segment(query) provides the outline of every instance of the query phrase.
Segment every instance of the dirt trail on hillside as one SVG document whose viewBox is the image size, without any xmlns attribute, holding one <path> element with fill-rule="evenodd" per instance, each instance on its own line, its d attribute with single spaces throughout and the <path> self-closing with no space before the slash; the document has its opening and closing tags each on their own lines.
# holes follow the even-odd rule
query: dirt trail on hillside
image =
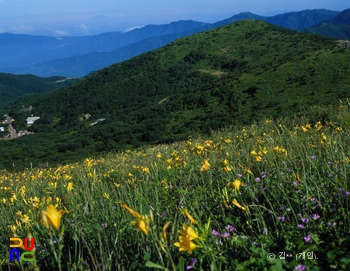
<svg viewBox="0 0 350 271">
<path fill-rule="evenodd" d="M 17 134 L 15 130 L 12 125 L 9 125 L 8 132 L 9 130 L 10 136 L 8 139 L 13 139 L 17 137 Z"/>
</svg>

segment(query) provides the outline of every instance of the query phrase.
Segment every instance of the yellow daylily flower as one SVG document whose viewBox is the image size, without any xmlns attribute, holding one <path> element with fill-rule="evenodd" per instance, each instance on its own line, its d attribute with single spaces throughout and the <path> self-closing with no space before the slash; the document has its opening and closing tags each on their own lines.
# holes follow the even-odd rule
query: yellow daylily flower
<svg viewBox="0 0 350 271">
<path fill-rule="evenodd" d="M 67 212 L 68 211 L 62 210 L 58 211 L 55 206 L 51 205 L 49 205 L 46 211 L 42 211 L 42 216 L 43 224 L 47 226 L 50 226 L 56 229 L 57 230 L 59 230 L 60 226 L 61 218 L 63 214 Z"/>
<path fill-rule="evenodd" d="M 67 190 L 70 191 L 73 189 L 73 183 L 72 182 L 68 182 L 67 186 Z"/>
<path fill-rule="evenodd" d="M 137 212 L 133 210 L 125 204 L 122 204 L 122 207 L 132 214 L 134 217 L 138 218 L 138 221 L 133 221 L 130 223 L 140 231 L 146 235 L 148 234 L 149 229 L 147 223 L 148 218 L 145 218 L 147 217 L 141 215 Z"/>
<path fill-rule="evenodd" d="M 111 199 L 110 198 L 109 194 L 105 192 L 105 193 L 102 194 L 103 197 L 107 199 Z"/>
<path fill-rule="evenodd" d="M 179 236 L 179 241 L 174 243 L 175 246 L 179 247 L 179 251 L 186 251 L 190 254 L 192 254 L 192 252 L 197 246 L 196 244 L 191 241 L 199 238 L 199 237 L 192 227 L 188 226 L 184 224 L 183 226 L 183 230 L 179 230 L 180 235 Z"/>
<path fill-rule="evenodd" d="M 340 127 L 338 127 L 334 130 L 337 132 L 339 132 L 339 133 L 343 131 L 344 130 Z"/>
<path fill-rule="evenodd" d="M 250 153 L 250 154 L 255 156 L 259 154 L 254 150 L 253 149 Z"/>
<path fill-rule="evenodd" d="M 194 240 L 198 238 L 199 238 L 198 234 L 196 233 L 192 227 L 185 224 L 183 224 L 183 229 L 178 231 L 179 233 L 187 238 L 191 239 L 189 240 Z"/>
<path fill-rule="evenodd" d="M 209 164 L 208 159 L 206 159 L 202 162 L 202 166 L 200 171 L 205 171 L 209 169 L 210 169 L 211 165 Z"/>
<path fill-rule="evenodd" d="M 236 199 L 235 198 L 232 202 L 234 205 L 244 211 L 249 212 L 249 210 L 247 206 L 243 206 L 238 203 Z"/>
<path fill-rule="evenodd" d="M 193 217 L 189 214 L 187 210 L 184 210 L 183 212 L 188 219 L 189 219 L 191 224 L 197 224 L 197 223 Z"/>
<path fill-rule="evenodd" d="M 140 231 L 146 235 L 148 235 L 149 228 L 148 227 L 146 220 L 144 216 L 143 216 L 136 222 L 137 221 L 133 221 L 130 223 Z"/>
<path fill-rule="evenodd" d="M 166 239 L 166 230 L 169 226 L 171 223 L 171 221 L 168 222 L 163 226 L 162 231 L 164 239 Z"/>
<path fill-rule="evenodd" d="M 133 210 L 125 204 L 122 204 L 122 207 L 132 214 L 133 216 L 137 218 L 141 218 L 141 215 L 137 212 Z"/>
<path fill-rule="evenodd" d="M 179 242 L 175 242 L 174 245 L 177 247 L 179 247 L 179 251 L 186 251 L 190 254 L 192 254 L 192 251 L 198 246 L 190 240 L 190 239 L 183 236 L 179 236 Z"/>
<path fill-rule="evenodd" d="M 228 183 L 228 186 L 231 186 L 235 191 L 239 191 L 241 186 L 243 185 L 243 184 L 240 179 L 236 178 L 238 179 L 236 179 L 232 182 Z"/>
</svg>

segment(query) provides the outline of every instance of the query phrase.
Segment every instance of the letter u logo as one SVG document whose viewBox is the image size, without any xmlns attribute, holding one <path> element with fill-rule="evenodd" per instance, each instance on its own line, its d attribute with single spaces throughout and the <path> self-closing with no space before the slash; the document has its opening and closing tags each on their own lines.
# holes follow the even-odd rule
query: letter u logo
<svg viewBox="0 0 350 271">
<path fill-rule="evenodd" d="M 28 238 L 24 238 L 24 246 L 25 250 L 30 251 L 34 249 L 35 245 L 35 240 L 34 238 L 30 238 L 31 240 L 31 244 L 29 248 L 28 245 Z"/>
</svg>

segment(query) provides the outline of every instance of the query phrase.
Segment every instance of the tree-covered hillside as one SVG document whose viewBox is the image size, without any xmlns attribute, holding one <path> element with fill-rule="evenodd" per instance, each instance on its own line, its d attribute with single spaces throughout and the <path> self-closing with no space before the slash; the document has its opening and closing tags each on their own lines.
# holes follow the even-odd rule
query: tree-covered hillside
<svg viewBox="0 0 350 271">
<path fill-rule="evenodd" d="M 47 78 L 43 78 L 28 74 L 26 75 L 16 75 L 5 73 L 0 73 L 0 97 L 1 95 L 0 104 L 0 111 L 3 106 L 12 101 L 16 100 L 21 97 L 28 94 L 35 94 L 47 92 L 58 88 L 63 87 L 71 83 L 71 82 L 76 79 L 72 78 L 67 79 L 66 77 L 58 76 Z"/>
<path fill-rule="evenodd" d="M 176 141 L 197 133 L 208 133 L 213 129 L 217 129 L 232 124 L 247 124 L 264 117 L 272 117 L 296 114 L 313 105 L 337 103 L 339 99 L 347 97 L 350 86 L 349 68 L 350 48 L 339 48 L 333 40 L 310 34 L 303 34 L 271 25 L 262 21 L 246 20 L 178 40 L 164 47 L 101 70 L 82 79 L 63 89 L 44 94 L 31 102 L 33 109 L 32 113 L 41 117 L 31 128 L 36 134 L 1 143 L 2 150 L 1 163 L 2 167 L 11 167 L 13 163 L 22 166 L 28 166 L 31 161 L 35 165 L 42 163 L 58 163 L 70 160 L 75 160 L 101 152 L 136 147 L 144 144 Z M 15 117 L 18 130 L 22 126 L 27 115 L 18 112 Z M 320 112 L 314 112 L 318 119 L 328 117 Z M 92 116 L 86 120 L 86 113 Z"/>
</svg>

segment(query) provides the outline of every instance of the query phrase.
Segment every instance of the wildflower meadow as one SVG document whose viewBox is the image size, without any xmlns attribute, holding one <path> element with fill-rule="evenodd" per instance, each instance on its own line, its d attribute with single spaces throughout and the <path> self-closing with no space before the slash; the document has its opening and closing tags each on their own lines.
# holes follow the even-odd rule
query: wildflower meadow
<svg viewBox="0 0 350 271">
<path fill-rule="evenodd" d="M 193 136 L 184 141 L 107 154 L 100 157 L 88 158 L 81 162 L 53 167 L 27 169 L 19 172 L 1 170 L 0 181 L 1 238 L 0 253 L 0 270 L 315 270 L 350 270 L 350 135 L 350 105 L 348 101 L 334 107 L 316 109 L 317 114 L 256 122 L 250 126 L 228 127 L 219 131 L 213 131 L 209 137 Z"/>
</svg>

